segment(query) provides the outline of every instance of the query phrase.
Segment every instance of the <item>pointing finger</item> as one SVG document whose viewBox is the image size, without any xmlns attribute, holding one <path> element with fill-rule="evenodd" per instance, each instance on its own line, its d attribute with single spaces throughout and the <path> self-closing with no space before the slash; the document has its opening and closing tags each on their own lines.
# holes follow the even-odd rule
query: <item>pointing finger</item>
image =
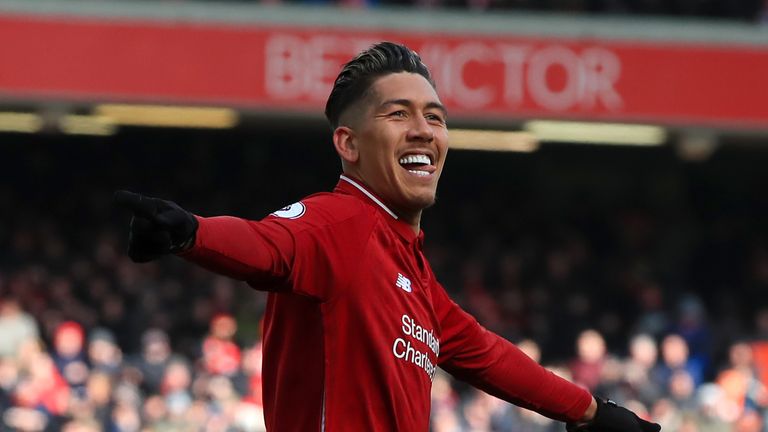
<svg viewBox="0 0 768 432">
<path fill-rule="evenodd" d="M 143 195 L 125 190 L 119 190 L 114 193 L 114 201 L 118 206 L 129 209 L 138 215 L 153 220 L 155 217 L 155 205 L 152 199 L 143 196 Z"/>
</svg>

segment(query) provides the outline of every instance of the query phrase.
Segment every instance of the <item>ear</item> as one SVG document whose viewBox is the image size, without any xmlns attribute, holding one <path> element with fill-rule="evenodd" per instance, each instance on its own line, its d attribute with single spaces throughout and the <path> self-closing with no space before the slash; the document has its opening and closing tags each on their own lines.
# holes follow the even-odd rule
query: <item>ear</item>
<svg viewBox="0 0 768 432">
<path fill-rule="evenodd" d="M 346 126 L 339 126 L 334 131 L 333 136 L 333 140 L 335 148 L 342 160 L 348 163 L 355 163 L 359 158 L 359 150 L 357 146 L 356 139 L 354 132 L 352 129 Z"/>
</svg>

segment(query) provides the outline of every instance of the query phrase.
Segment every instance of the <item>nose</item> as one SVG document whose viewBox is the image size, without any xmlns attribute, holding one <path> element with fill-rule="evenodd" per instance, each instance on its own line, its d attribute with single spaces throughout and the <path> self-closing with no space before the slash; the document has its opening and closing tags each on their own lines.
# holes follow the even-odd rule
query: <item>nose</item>
<svg viewBox="0 0 768 432">
<path fill-rule="evenodd" d="M 423 116 L 413 116 L 413 121 L 411 122 L 411 126 L 408 132 L 408 139 L 411 140 L 424 142 L 429 143 L 434 140 L 434 132 L 432 128 L 427 121 Z"/>
</svg>

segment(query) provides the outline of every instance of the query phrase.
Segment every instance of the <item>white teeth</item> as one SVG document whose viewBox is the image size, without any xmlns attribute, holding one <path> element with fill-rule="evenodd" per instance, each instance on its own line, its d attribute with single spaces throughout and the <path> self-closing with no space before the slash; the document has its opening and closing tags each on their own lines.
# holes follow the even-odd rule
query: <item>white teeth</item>
<svg viewBox="0 0 768 432">
<path fill-rule="evenodd" d="M 421 176 L 428 176 L 429 174 L 429 172 L 425 171 L 411 170 L 407 170 L 411 173 Z"/>
<path fill-rule="evenodd" d="M 408 155 L 400 158 L 399 163 L 402 164 L 411 164 L 415 163 L 424 164 L 431 164 L 432 162 L 430 157 L 424 154 L 415 154 L 411 155 Z"/>
</svg>

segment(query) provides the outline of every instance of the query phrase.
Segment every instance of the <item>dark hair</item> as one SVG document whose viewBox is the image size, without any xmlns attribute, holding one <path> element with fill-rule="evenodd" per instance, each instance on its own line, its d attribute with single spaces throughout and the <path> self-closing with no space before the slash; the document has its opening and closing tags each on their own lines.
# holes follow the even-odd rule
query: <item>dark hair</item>
<svg viewBox="0 0 768 432">
<path fill-rule="evenodd" d="M 325 114 L 332 128 L 336 128 L 339 123 L 339 118 L 348 107 L 364 97 L 375 80 L 380 77 L 391 73 L 408 72 L 419 74 L 426 78 L 434 89 L 435 84 L 428 69 L 417 53 L 403 45 L 390 42 L 380 42 L 359 54 L 345 65 L 335 80 L 333 88 L 326 103 Z"/>
</svg>

